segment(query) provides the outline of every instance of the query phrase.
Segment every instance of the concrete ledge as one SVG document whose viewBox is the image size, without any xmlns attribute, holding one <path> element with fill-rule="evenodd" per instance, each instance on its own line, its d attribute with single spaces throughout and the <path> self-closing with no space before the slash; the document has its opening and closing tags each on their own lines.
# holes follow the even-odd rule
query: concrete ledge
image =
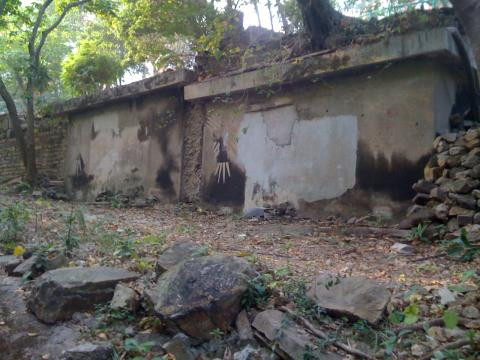
<svg viewBox="0 0 480 360">
<path fill-rule="evenodd" d="M 135 98 L 152 92 L 177 88 L 181 88 L 195 80 L 195 74 L 187 70 L 179 70 L 166 72 L 126 85 L 109 89 L 90 95 L 72 99 L 62 103 L 54 104 L 52 111 L 53 114 L 59 115 L 77 112 L 98 107 L 105 104 L 111 103 L 130 98 Z"/>
<path fill-rule="evenodd" d="M 332 51 L 328 53 L 324 52 L 312 54 L 283 63 L 279 63 L 267 66 L 260 69 L 233 74 L 187 85 L 185 89 L 185 100 L 194 100 L 223 95 L 228 95 L 234 93 L 281 83 L 285 84 L 317 78 L 327 75 L 340 74 L 344 72 L 389 62 L 395 62 L 410 58 L 424 56 L 435 56 L 457 61 L 459 57 L 454 41 L 450 33 L 451 29 L 443 28 L 436 29 L 395 36 L 376 43 L 357 45 Z"/>
</svg>

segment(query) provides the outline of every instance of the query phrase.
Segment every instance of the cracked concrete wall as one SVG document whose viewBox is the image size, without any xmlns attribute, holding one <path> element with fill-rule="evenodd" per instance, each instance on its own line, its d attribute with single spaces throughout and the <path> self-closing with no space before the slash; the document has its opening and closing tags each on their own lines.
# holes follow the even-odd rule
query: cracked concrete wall
<svg viewBox="0 0 480 360">
<path fill-rule="evenodd" d="M 204 200 L 219 204 L 228 204 L 246 208 L 254 206 L 274 206 L 288 200 L 307 215 L 339 214 L 362 215 L 388 206 L 394 213 L 401 214 L 412 195 L 411 185 L 420 177 L 437 132 L 448 131 L 449 110 L 453 107 L 458 75 L 428 59 L 418 59 L 374 69 L 360 74 L 325 79 L 315 83 L 296 84 L 269 92 L 253 91 L 225 98 L 221 101 L 206 102 L 206 123 L 203 136 L 202 168 L 203 172 L 202 193 Z"/>
<path fill-rule="evenodd" d="M 129 195 L 147 196 L 151 194 L 164 201 L 172 201 L 178 199 L 180 192 L 181 157 L 182 149 L 182 119 L 179 99 L 175 94 L 155 94 L 114 104 L 104 106 L 100 109 L 84 111 L 70 116 L 70 121 L 66 167 L 66 183 L 68 192 L 74 199 L 92 201 L 101 193 L 107 191 Z"/>
</svg>

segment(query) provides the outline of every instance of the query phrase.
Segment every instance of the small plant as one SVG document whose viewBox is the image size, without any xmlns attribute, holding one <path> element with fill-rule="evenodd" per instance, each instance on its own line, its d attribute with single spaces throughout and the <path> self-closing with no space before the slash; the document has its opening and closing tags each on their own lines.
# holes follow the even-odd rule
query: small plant
<svg viewBox="0 0 480 360">
<path fill-rule="evenodd" d="M 80 239 L 86 235 L 86 231 L 87 229 L 85 219 L 82 210 L 79 208 L 72 208 L 70 213 L 65 220 L 65 223 L 67 227 L 67 233 L 63 238 L 64 246 L 68 252 L 79 246 Z"/>
<path fill-rule="evenodd" d="M 224 331 L 223 331 L 219 328 L 214 328 L 210 333 L 210 334 L 213 338 L 217 340 L 221 340 L 224 335 L 225 335 Z"/>
<path fill-rule="evenodd" d="M 425 232 L 428 226 L 428 224 L 418 224 L 417 227 L 413 228 L 407 238 L 411 241 L 416 241 L 427 242 L 429 241 L 427 237 L 425 236 Z"/>
<path fill-rule="evenodd" d="M 148 354 L 155 345 L 155 341 L 149 341 L 141 343 L 139 343 L 136 339 L 132 338 L 128 338 L 130 339 L 126 339 L 123 346 L 128 355 L 133 356 L 143 356 Z M 136 357 L 136 359 L 141 359 L 141 357 Z"/>
<path fill-rule="evenodd" d="M 129 238 L 119 240 L 115 245 L 115 250 L 113 254 L 116 256 L 123 257 L 131 257 L 135 255 L 136 255 L 136 251 L 135 242 L 131 237 L 127 237 Z"/>
<path fill-rule="evenodd" d="M 5 243 L 15 243 L 20 240 L 20 236 L 24 229 L 26 224 L 30 218 L 30 212 L 28 208 L 24 202 L 18 201 L 2 209 L 0 215 L 0 242 Z"/>
<path fill-rule="evenodd" d="M 477 256 L 480 254 L 480 246 L 476 244 L 472 244 L 467 238 L 467 231 L 463 228 L 459 237 L 455 239 L 445 242 L 445 250 L 448 256 L 456 260 L 464 262 L 469 262 L 473 260 Z"/>
<path fill-rule="evenodd" d="M 273 288 L 272 284 L 273 280 L 273 275 L 266 273 L 264 273 L 252 279 L 248 278 L 248 283 L 249 285 L 245 294 L 242 300 L 242 305 L 247 308 L 250 308 L 254 306 L 264 306 L 268 301 L 273 293 Z"/>
</svg>

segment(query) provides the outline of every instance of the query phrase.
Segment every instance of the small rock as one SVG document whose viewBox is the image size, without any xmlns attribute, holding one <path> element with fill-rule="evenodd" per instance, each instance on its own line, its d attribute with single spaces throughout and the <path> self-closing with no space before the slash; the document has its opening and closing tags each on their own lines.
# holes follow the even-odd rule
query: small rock
<svg viewBox="0 0 480 360">
<path fill-rule="evenodd" d="M 243 218 L 247 219 L 252 218 L 264 218 L 265 216 L 265 208 L 249 208 L 251 209 L 246 209 L 244 212 Z"/>
<path fill-rule="evenodd" d="M 433 220 L 435 218 L 435 214 L 433 210 L 429 208 L 416 205 L 412 206 L 407 214 L 407 218 L 402 221 L 399 225 L 399 229 L 409 229 L 423 223 Z"/>
<path fill-rule="evenodd" d="M 239 352 L 234 353 L 233 360 L 253 360 L 255 359 L 254 355 L 256 354 L 256 350 L 250 345 L 247 345 L 246 347 Z"/>
<path fill-rule="evenodd" d="M 68 264 L 68 260 L 63 251 L 53 249 L 45 254 L 40 254 L 34 255 L 30 257 L 25 261 L 15 268 L 12 273 L 13 276 L 24 276 L 26 273 L 31 272 L 31 277 L 33 278 L 37 277 L 43 273 L 47 271 L 57 269 L 65 266 Z"/>
<path fill-rule="evenodd" d="M 472 319 L 480 319 L 480 311 L 475 307 L 471 305 L 469 305 L 462 310 L 462 315 L 467 318 Z"/>
<path fill-rule="evenodd" d="M 395 244 L 391 246 L 391 250 L 392 250 L 403 255 L 412 255 L 415 253 L 415 249 L 411 246 L 406 244 L 400 243 L 395 243 Z"/>
<path fill-rule="evenodd" d="M 195 360 L 197 355 L 194 350 L 191 346 L 190 341 L 186 335 L 180 333 L 175 335 L 171 340 L 163 345 L 165 351 L 173 355 L 175 359 L 188 360 Z"/>
<path fill-rule="evenodd" d="M 236 327 L 238 334 L 240 340 L 244 341 L 248 341 L 253 340 L 253 333 L 251 327 L 251 325 L 246 312 L 245 310 L 242 310 L 237 317 L 236 322 Z"/>
<path fill-rule="evenodd" d="M 338 314 L 366 320 L 373 324 L 377 323 L 381 318 L 390 299 L 391 294 L 386 288 L 376 281 L 358 277 L 349 277 L 343 278 L 333 277 L 329 275 L 322 275 L 317 277 L 308 291 L 308 296 L 312 298 L 319 306 L 334 314 Z"/>
<path fill-rule="evenodd" d="M 434 207 L 434 209 L 435 217 L 440 220 L 448 220 L 448 216 L 450 208 L 449 207 L 449 206 L 444 203 L 441 203 Z"/>
<path fill-rule="evenodd" d="M 476 213 L 472 210 L 466 209 L 458 206 L 454 206 L 450 208 L 449 212 L 449 216 L 451 217 L 455 217 L 460 215 L 469 216 L 474 217 L 472 216 Z"/>
<path fill-rule="evenodd" d="M 17 267 L 21 264 L 22 260 L 23 259 L 13 256 L 8 255 L 6 256 L 0 256 L 0 270 L 4 271 L 6 274 L 11 275 L 16 267 Z"/>
<path fill-rule="evenodd" d="M 426 346 L 421 344 L 413 344 L 411 348 L 411 352 L 413 356 L 420 357 L 422 357 L 429 353 L 430 349 Z"/>
<path fill-rule="evenodd" d="M 476 199 L 471 195 L 463 195 L 453 193 L 449 195 L 449 198 L 455 202 L 458 205 L 464 208 L 474 210 L 476 207 Z"/>
<path fill-rule="evenodd" d="M 463 146 L 452 146 L 448 151 L 451 156 L 463 155 L 463 154 L 467 153 L 467 149 Z"/>
<path fill-rule="evenodd" d="M 65 360 L 110 360 L 113 355 L 113 349 L 112 345 L 108 344 L 102 344 L 84 343 L 66 351 L 65 356 Z"/>
<path fill-rule="evenodd" d="M 440 301 L 442 305 L 445 305 L 455 301 L 456 300 L 456 296 L 447 288 L 442 288 L 438 290 L 438 296 L 440 297 Z"/>
<path fill-rule="evenodd" d="M 110 308 L 116 310 L 126 310 L 135 313 L 138 308 L 139 302 L 139 297 L 136 291 L 120 283 L 116 285 L 113 298 L 110 304 Z"/>
</svg>

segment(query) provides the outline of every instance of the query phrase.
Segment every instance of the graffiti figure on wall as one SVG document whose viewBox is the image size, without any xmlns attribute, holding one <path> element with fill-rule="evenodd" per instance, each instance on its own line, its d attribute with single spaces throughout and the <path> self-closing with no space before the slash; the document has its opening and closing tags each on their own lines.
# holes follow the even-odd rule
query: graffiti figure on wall
<svg viewBox="0 0 480 360">
<path fill-rule="evenodd" d="M 223 184 L 227 183 L 226 182 L 226 177 L 230 178 L 231 176 L 229 163 L 227 151 L 223 137 L 214 137 L 214 143 L 213 147 L 216 154 L 217 164 L 215 172 L 215 176 L 217 177 L 217 184 L 222 180 Z"/>
</svg>

